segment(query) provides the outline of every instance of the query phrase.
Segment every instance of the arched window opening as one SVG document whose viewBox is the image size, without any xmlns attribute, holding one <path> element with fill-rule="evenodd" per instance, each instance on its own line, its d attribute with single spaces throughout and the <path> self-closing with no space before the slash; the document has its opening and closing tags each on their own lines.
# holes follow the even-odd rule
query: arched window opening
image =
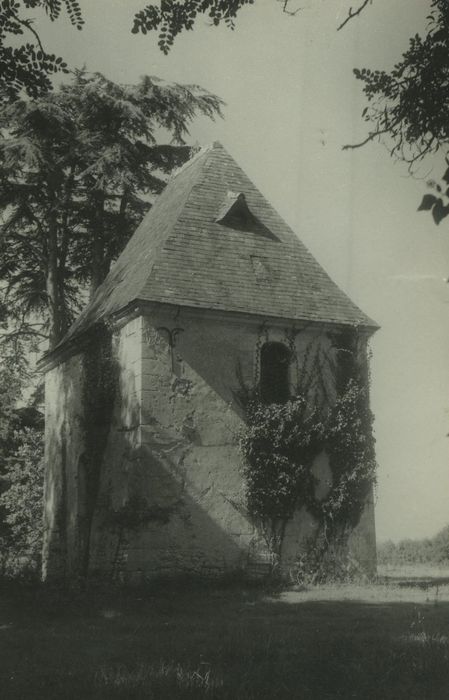
<svg viewBox="0 0 449 700">
<path fill-rule="evenodd" d="M 264 343 L 261 349 L 260 356 L 260 389 L 262 401 L 267 404 L 274 403 L 284 403 L 290 398 L 289 379 L 289 370 L 291 358 L 291 353 L 289 349 L 281 343 L 275 342 Z"/>
</svg>

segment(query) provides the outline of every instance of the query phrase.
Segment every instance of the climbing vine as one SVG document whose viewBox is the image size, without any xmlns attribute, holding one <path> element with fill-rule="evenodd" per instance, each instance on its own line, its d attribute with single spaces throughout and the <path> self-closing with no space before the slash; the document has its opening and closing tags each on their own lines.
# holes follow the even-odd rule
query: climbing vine
<svg viewBox="0 0 449 700">
<path fill-rule="evenodd" d="M 80 574 L 86 576 L 89 565 L 91 532 L 95 510 L 98 504 L 103 460 L 112 421 L 115 396 L 118 384 L 118 367 L 114 358 L 112 332 L 105 326 L 97 327 L 89 351 L 84 354 L 84 383 L 83 390 L 85 450 L 80 459 L 78 479 L 81 492 L 79 502 L 83 504 L 84 511 L 81 515 L 79 523 L 80 555 Z"/>
<path fill-rule="evenodd" d="M 260 526 L 270 552 L 273 570 L 280 566 L 282 546 L 287 525 L 296 511 L 304 505 L 317 521 L 316 542 L 322 554 L 331 546 L 344 545 L 351 531 L 359 521 L 376 474 L 373 429 L 373 417 L 369 407 L 369 377 L 365 348 L 354 331 L 331 336 L 332 352 L 326 355 L 319 349 L 310 345 L 304 353 L 301 377 L 291 399 L 282 404 L 262 402 L 257 385 L 243 393 L 246 412 L 246 425 L 240 437 L 240 446 L 244 459 L 244 472 L 248 512 Z M 328 492 L 324 497 L 317 495 L 317 480 L 312 470 L 316 458 L 323 453 L 327 455 L 332 477 Z"/>
<path fill-rule="evenodd" d="M 280 562 L 281 550 L 287 524 L 298 507 L 305 504 L 304 495 L 310 492 L 313 479 L 311 468 L 315 457 L 321 448 L 324 434 L 324 425 L 315 411 L 309 411 L 307 399 L 303 396 L 297 396 L 284 404 L 265 405 L 255 398 L 247 405 L 247 424 L 240 441 L 241 450 L 245 459 L 244 466 L 244 474 L 246 486 L 246 497 L 248 512 L 260 525 L 271 555 L 273 568 L 277 568 Z"/>
</svg>

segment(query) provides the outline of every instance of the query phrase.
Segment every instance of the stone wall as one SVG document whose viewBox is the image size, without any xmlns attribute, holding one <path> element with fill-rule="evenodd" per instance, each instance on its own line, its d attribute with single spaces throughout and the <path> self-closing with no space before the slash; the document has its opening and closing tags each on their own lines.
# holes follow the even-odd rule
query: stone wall
<svg viewBox="0 0 449 700">
<path fill-rule="evenodd" d="M 94 335 L 87 349 L 71 357 L 46 372 L 45 399 L 46 408 L 45 427 L 45 459 L 46 463 L 44 519 L 43 579 L 51 578 L 84 576 L 91 567 L 90 562 L 99 560 L 104 574 L 111 566 L 111 554 L 107 547 L 113 546 L 103 534 L 112 528 L 108 520 L 111 511 L 127 497 L 122 488 L 113 489 L 110 483 L 112 474 L 116 477 L 131 468 L 140 443 L 141 361 L 140 353 L 141 319 L 134 319 L 112 336 L 107 332 Z M 110 406 L 101 405 L 108 401 L 108 394 L 98 390 L 98 381 L 103 385 L 111 384 Z"/>
<path fill-rule="evenodd" d="M 256 575 L 267 570 L 267 552 L 264 542 L 246 514 L 240 454 L 237 444 L 243 416 L 239 398 L 243 383 L 251 387 L 257 377 L 258 349 L 263 341 L 294 342 L 299 363 L 291 366 L 291 384 L 296 385 L 302 361 L 312 340 L 329 348 L 326 336 L 310 330 L 291 336 L 291 329 L 281 325 L 263 326 L 243 316 L 182 311 L 161 307 L 126 323 L 113 336 L 113 355 L 115 386 L 106 442 L 100 464 L 94 516 L 89 525 L 89 573 L 127 581 L 139 581 L 159 575 L 193 574 L 201 576 L 213 576 L 243 568 Z M 86 479 L 83 473 L 89 443 L 96 430 L 106 432 L 100 416 L 85 415 L 86 358 L 80 353 L 47 373 L 47 423 L 46 536 L 44 552 L 44 575 L 53 576 L 64 571 L 70 575 L 82 571 L 82 560 L 86 545 Z M 303 539 L 311 535 L 317 525 L 303 509 L 287 527 L 283 556 L 286 564 L 293 561 Z M 360 533 L 353 536 L 359 556 L 369 566 L 375 559 L 374 524 L 371 510 L 363 520 Z M 329 487 L 329 474 L 322 456 L 316 466 L 323 495 Z"/>
</svg>

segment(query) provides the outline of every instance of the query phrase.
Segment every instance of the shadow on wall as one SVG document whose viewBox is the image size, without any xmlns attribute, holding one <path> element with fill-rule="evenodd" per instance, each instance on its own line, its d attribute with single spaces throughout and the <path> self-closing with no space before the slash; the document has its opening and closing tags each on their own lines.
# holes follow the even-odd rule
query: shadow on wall
<svg viewBox="0 0 449 700">
<path fill-rule="evenodd" d="M 261 541 L 244 512 L 240 463 L 235 434 L 222 420 L 228 407 L 213 388 L 189 366 L 185 373 L 195 390 L 187 391 L 171 368 L 169 346 L 163 333 L 158 333 L 156 347 L 158 356 L 146 369 L 153 373 L 136 376 L 129 361 L 122 363 L 123 370 L 118 383 L 111 429 L 103 460 L 100 492 L 92 530 L 90 573 L 110 576 L 114 579 L 138 579 L 185 573 L 206 576 L 220 575 L 224 572 L 261 565 L 265 572 L 267 566 L 261 554 Z"/>
<path fill-rule="evenodd" d="M 201 448 L 202 454 L 180 434 L 154 423 L 150 440 L 146 432 L 146 444 L 132 446 L 129 435 L 117 434 L 106 455 L 102 487 L 94 524 L 91 551 L 90 573 L 105 575 L 115 580 L 138 582 L 142 579 L 166 575 L 189 574 L 210 577 L 241 569 L 267 570 L 260 539 L 249 521 L 239 500 L 234 501 L 220 475 L 210 469 L 213 448 Z M 223 468 L 232 456 L 229 446 L 222 448 Z M 195 471 L 195 479 L 189 473 Z"/>
<path fill-rule="evenodd" d="M 158 421 L 157 410 L 147 426 L 140 427 L 141 413 L 139 379 L 129 361 L 123 364 L 114 389 L 114 409 L 107 425 L 99 402 L 91 401 L 87 413 L 84 392 L 86 388 L 86 357 L 76 356 L 53 370 L 49 380 L 52 390 L 47 429 L 46 524 L 44 568 L 46 578 L 61 578 L 96 573 L 115 579 L 187 572 L 206 576 L 246 567 L 252 556 L 255 534 L 233 494 L 237 487 L 220 478 L 226 475 L 226 466 L 231 463 L 236 477 L 236 448 L 229 444 L 213 446 L 202 445 L 200 452 L 183 424 L 166 427 Z M 102 453 L 91 447 L 102 443 L 99 435 L 108 434 L 106 447 Z M 213 467 L 217 459 L 217 451 L 223 468 L 219 474 Z M 94 481 L 99 484 L 94 493 L 86 493 Z M 86 389 L 94 393 L 94 385 Z"/>
</svg>

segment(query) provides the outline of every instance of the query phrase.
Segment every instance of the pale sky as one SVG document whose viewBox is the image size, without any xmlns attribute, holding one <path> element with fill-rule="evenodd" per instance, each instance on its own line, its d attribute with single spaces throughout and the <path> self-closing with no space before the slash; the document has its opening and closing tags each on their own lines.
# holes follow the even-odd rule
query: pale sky
<svg viewBox="0 0 449 700">
<path fill-rule="evenodd" d="M 344 0 L 302 0 L 295 5 L 303 8 L 294 18 L 282 13 L 282 6 L 274 0 L 261 0 L 241 12 L 235 31 L 209 27 L 203 18 L 196 29 L 179 37 L 168 57 L 158 52 L 156 35 L 136 36 L 129 32 L 133 12 L 146 5 L 144 0 L 90 0 L 83 2 L 86 25 L 82 33 L 70 28 L 66 22 L 37 22 L 48 52 L 63 54 L 69 64 L 102 72 L 114 81 L 132 83 L 145 73 L 181 83 L 196 83 L 219 95 L 226 101 L 225 118 L 214 123 L 199 119 L 191 130 L 192 140 L 204 145 L 219 139 L 291 226 L 332 277 L 381 328 L 372 341 L 372 405 L 376 418 L 377 455 L 379 464 L 376 515 L 378 540 L 430 536 L 449 522 L 449 361 L 449 285 L 442 280 L 449 275 L 449 223 L 436 227 L 427 213 L 416 213 L 432 163 L 426 163 L 417 179 L 409 177 L 404 165 L 392 161 L 384 147 L 372 144 L 356 151 L 342 151 L 341 145 L 362 139 L 367 129 L 360 117 L 365 102 L 352 72 L 353 67 L 389 68 L 399 60 L 410 36 L 424 28 L 428 0 L 378 0 L 340 33 L 335 30 L 351 3 Z M 435 178 L 443 173 L 436 167 Z"/>
</svg>

